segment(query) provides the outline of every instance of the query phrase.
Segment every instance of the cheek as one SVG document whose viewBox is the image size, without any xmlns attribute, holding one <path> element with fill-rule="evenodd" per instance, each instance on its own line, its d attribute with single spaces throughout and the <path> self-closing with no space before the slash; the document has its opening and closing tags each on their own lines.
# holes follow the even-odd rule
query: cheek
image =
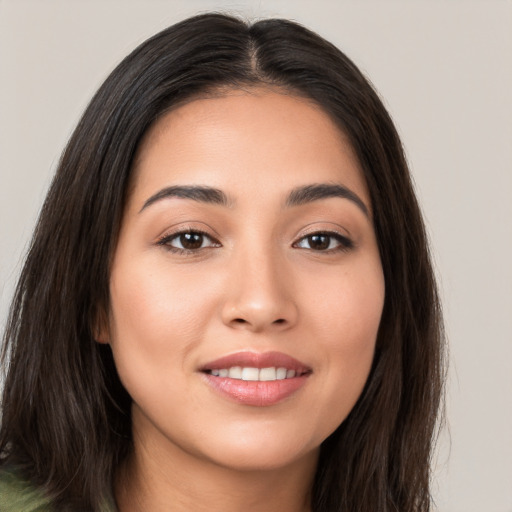
<svg viewBox="0 0 512 512">
<path fill-rule="evenodd" d="M 349 266 L 343 272 L 334 272 L 323 275 L 316 274 L 313 282 L 309 283 L 308 288 L 316 290 L 315 298 L 311 302 L 310 316 L 315 328 L 330 345 L 334 352 L 342 352 L 358 354 L 365 354 L 369 346 L 373 350 L 383 308 L 385 291 L 383 274 L 379 259 L 375 258 L 360 259 L 356 264 Z"/>
<path fill-rule="evenodd" d="M 118 265 L 112 273 L 110 287 L 111 292 L 110 341 L 119 374 L 126 388 L 134 395 L 138 386 L 161 390 L 172 372 L 178 377 L 188 361 L 187 357 L 201 340 L 207 327 L 207 319 L 212 315 L 215 308 L 213 294 L 210 288 L 200 287 L 189 274 L 182 272 L 168 273 L 158 262 L 147 262 L 143 265 L 132 262 L 129 266 Z"/>
<path fill-rule="evenodd" d="M 171 338 L 175 342 L 186 341 L 202 327 L 201 320 L 205 318 L 208 310 L 212 308 L 213 293 L 210 286 L 206 288 L 204 280 L 194 279 L 194 276 L 186 272 L 169 272 L 165 265 L 151 261 L 143 265 L 131 264 L 129 270 L 120 269 L 112 274 L 110 288 L 115 338 L 136 338 L 166 345 Z M 144 270 L 151 267 L 150 271 Z"/>
<path fill-rule="evenodd" d="M 318 414 L 323 414 L 330 426 L 331 431 L 338 427 L 350 412 L 361 394 L 369 374 L 373 359 L 376 340 L 384 302 L 384 281 L 380 263 L 351 269 L 338 278 L 334 277 L 324 283 L 323 291 L 314 302 L 310 311 L 318 352 L 321 356 L 320 364 L 325 370 L 325 378 L 321 378 L 322 392 L 326 399 L 324 403 L 317 402 Z"/>
</svg>

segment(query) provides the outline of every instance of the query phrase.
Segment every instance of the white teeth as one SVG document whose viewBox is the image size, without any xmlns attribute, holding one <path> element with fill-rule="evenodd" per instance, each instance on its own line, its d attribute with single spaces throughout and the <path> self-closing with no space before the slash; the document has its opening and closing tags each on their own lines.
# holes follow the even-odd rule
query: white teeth
<svg viewBox="0 0 512 512">
<path fill-rule="evenodd" d="M 262 381 L 272 381 L 276 380 L 276 370 L 273 366 L 269 368 L 262 368 L 259 373 L 259 380 Z"/>
<path fill-rule="evenodd" d="M 242 379 L 242 368 L 238 366 L 237 366 L 229 369 L 229 378 L 236 379 Z"/>
<path fill-rule="evenodd" d="M 214 369 L 210 370 L 211 375 L 221 377 L 247 381 L 267 381 L 282 380 L 296 377 L 296 371 L 292 369 L 288 369 L 283 367 L 275 368 L 277 367 L 269 367 L 260 369 L 251 367 L 244 367 L 237 366 L 227 369 Z"/>
<path fill-rule="evenodd" d="M 248 367 L 250 368 L 243 368 L 242 371 L 242 380 L 249 381 L 258 381 L 259 379 L 259 370 L 256 368 L 252 368 Z"/>
<path fill-rule="evenodd" d="M 288 369 L 284 368 L 280 367 L 281 368 L 277 368 L 276 375 L 276 379 L 278 380 L 282 380 L 286 378 L 287 370 Z"/>
</svg>

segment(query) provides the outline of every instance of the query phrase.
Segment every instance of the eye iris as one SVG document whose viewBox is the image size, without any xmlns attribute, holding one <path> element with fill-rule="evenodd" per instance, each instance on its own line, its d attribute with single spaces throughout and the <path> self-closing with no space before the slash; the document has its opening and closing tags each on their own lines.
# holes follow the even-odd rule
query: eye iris
<svg viewBox="0 0 512 512">
<path fill-rule="evenodd" d="M 180 236 L 180 242 L 183 248 L 191 250 L 201 248 L 203 241 L 203 235 L 199 233 L 185 233 Z"/>
<path fill-rule="evenodd" d="M 321 250 L 325 250 L 328 249 L 330 242 L 330 237 L 327 235 L 323 235 L 315 234 L 317 235 L 312 235 L 308 237 L 309 245 L 311 249 Z"/>
</svg>

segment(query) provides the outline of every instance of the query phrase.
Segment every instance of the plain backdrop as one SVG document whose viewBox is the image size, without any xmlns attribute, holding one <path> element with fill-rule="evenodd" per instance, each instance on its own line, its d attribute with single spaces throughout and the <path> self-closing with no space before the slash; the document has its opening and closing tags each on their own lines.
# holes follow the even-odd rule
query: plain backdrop
<svg viewBox="0 0 512 512">
<path fill-rule="evenodd" d="M 443 299 L 450 350 L 450 365 L 447 398 L 447 418 L 450 434 L 444 430 L 434 468 L 436 502 L 439 512 L 512 512 L 512 39 L 512 2 L 508 0 L 338 0 L 271 0 L 230 2 L 218 0 L 0 0 L 0 322 L 4 326 L 8 305 L 35 220 L 62 149 L 92 94 L 119 60 L 147 37 L 182 18 L 204 11 L 219 10 L 242 14 L 245 18 L 284 17 L 300 21 L 336 44 L 367 74 L 384 99 L 402 136 L 430 233 Z"/>
</svg>

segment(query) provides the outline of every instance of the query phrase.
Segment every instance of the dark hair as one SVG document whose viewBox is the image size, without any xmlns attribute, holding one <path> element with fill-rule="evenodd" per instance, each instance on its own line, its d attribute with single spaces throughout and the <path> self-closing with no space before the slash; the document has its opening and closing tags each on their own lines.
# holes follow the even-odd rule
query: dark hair
<svg viewBox="0 0 512 512">
<path fill-rule="evenodd" d="M 330 115 L 348 137 L 358 157 L 370 192 L 374 223 L 386 284 L 385 301 L 372 369 L 362 395 L 346 420 L 322 445 L 312 496 L 312 509 L 317 512 L 352 511 L 426 511 L 430 509 L 430 461 L 443 385 L 443 340 L 441 316 L 425 231 L 399 137 L 380 99 L 355 65 L 338 49 L 314 33 L 291 21 L 271 19 L 249 25 L 235 17 L 210 13 L 184 20 L 144 42 L 119 64 L 94 96 L 66 147 L 40 216 L 8 319 L 3 356 L 9 367 L 3 394 L 3 414 L 0 436 L 1 465 L 13 465 L 49 495 L 57 506 L 99 510 L 99 503 L 111 486 L 114 472 L 131 448 L 130 398 L 118 378 L 109 346 L 95 342 L 93 333 L 98 317 L 109 310 L 109 267 L 116 244 L 135 153 L 148 128 L 168 110 L 195 96 L 221 89 L 266 84 L 312 99 Z"/>
</svg>

